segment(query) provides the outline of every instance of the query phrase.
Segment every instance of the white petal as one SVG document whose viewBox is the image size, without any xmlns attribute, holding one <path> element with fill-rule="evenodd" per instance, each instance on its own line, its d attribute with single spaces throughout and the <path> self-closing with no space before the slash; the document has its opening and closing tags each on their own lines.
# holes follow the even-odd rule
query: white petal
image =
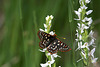
<svg viewBox="0 0 100 67">
<path fill-rule="evenodd" d="M 77 23 L 79 27 L 80 27 L 80 23 Z"/>
<path fill-rule="evenodd" d="M 83 19 L 82 22 L 85 22 L 87 20 Z"/>
<path fill-rule="evenodd" d="M 44 27 L 47 28 L 47 26 L 48 25 L 44 24 Z"/>
<path fill-rule="evenodd" d="M 39 49 L 39 51 L 44 52 L 48 49 L 46 48 L 42 50 Z"/>
<path fill-rule="evenodd" d="M 85 25 L 84 28 L 84 29 L 88 29 L 89 27 Z"/>
<path fill-rule="evenodd" d="M 48 53 L 46 54 L 49 56 L 52 54 Z"/>
<path fill-rule="evenodd" d="M 78 32 L 77 28 L 76 31 L 77 32 Z"/>
<path fill-rule="evenodd" d="M 94 59 L 94 55 L 95 49 L 94 47 L 89 53 L 89 56 L 92 56 Z"/>
<path fill-rule="evenodd" d="M 83 0 L 79 0 L 80 5 L 81 3 L 81 1 Z"/>
<path fill-rule="evenodd" d="M 89 46 L 95 44 L 94 41 L 94 39 L 91 39 L 90 43 L 89 41 Z"/>
<path fill-rule="evenodd" d="M 80 49 L 82 45 L 82 42 L 78 42 L 78 49 Z"/>
<path fill-rule="evenodd" d="M 47 22 L 49 18 L 49 14 L 46 18 Z"/>
<path fill-rule="evenodd" d="M 77 62 L 81 61 L 83 58 L 82 58 L 77 61 Z"/>
<path fill-rule="evenodd" d="M 78 11 L 74 11 L 77 15 L 80 14 Z"/>
<path fill-rule="evenodd" d="M 51 23 L 51 19 L 49 22 L 49 26 Z"/>
<path fill-rule="evenodd" d="M 87 15 L 91 14 L 93 11 L 94 10 L 90 10 L 86 12 Z"/>
<path fill-rule="evenodd" d="M 81 33 L 85 32 L 83 31 L 85 30 L 81 29 Z"/>
<path fill-rule="evenodd" d="M 82 9 L 80 8 L 79 7 L 78 12 L 82 12 Z"/>
<path fill-rule="evenodd" d="M 93 36 L 94 32 L 91 30 L 89 34 L 89 36 Z"/>
<path fill-rule="evenodd" d="M 79 38 L 79 40 L 82 40 L 82 35 L 80 35 Z"/>
<path fill-rule="evenodd" d="M 82 7 L 81 5 L 81 9 L 87 9 L 88 7 L 87 8 L 84 4 Z"/>
<path fill-rule="evenodd" d="M 44 31 L 44 30 L 40 28 L 40 31 Z"/>
<path fill-rule="evenodd" d="M 74 39 L 76 40 L 77 43 L 78 41 L 78 39 Z"/>
<path fill-rule="evenodd" d="M 45 64 L 41 64 L 40 63 L 41 67 L 47 67 L 49 65 L 46 63 Z"/>
<path fill-rule="evenodd" d="M 57 53 L 53 54 L 52 54 L 54 58 L 60 57 L 61 59 L 61 56 L 57 55 Z"/>
<path fill-rule="evenodd" d="M 53 19 L 53 16 L 51 14 L 50 18 Z"/>
<path fill-rule="evenodd" d="M 85 3 L 90 3 L 91 0 L 85 0 Z"/>
<path fill-rule="evenodd" d="M 83 52 L 81 52 L 85 59 L 86 59 L 86 54 Z"/>
<path fill-rule="evenodd" d="M 88 46 L 88 45 L 87 41 L 86 43 L 83 43 L 85 44 L 80 47 L 83 48 L 84 48 Z"/>
<path fill-rule="evenodd" d="M 47 29 L 45 29 L 45 32 L 47 32 Z"/>
<path fill-rule="evenodd" d="M 89 27 L 93 21 L 94 20 L 90 20 L 88 23 Z"/>
<path fill-rule="evenodd" d="M 93 63 L 97 63 L 96 62 L 98 58 L 94 58 L 90 61 Z"/>
<path fill-rule="evenodd" d="M 54 35 L 56 33 L 52 31 L 48 34 Z"/>
<path fill-rule="evenodd" d="M 76 11 L 73 11 L 78 15 L 78 16 L 80 20 L 80 12 Z"/>
<path fill-rule="evenodd" d="M 52 65 L 55 61 L 56 60 L 53 60 L 49 61 L 44 64 L 39 64 L 43 67 L 47 67 L 47 66 L 51 67 L 51 63 Z"/>
<path fill-rule="evenodd" d="M 96 40 L 93 36 L 94 32 L 91 30 L 89 34 L 89 37 L 93 38 L 92 39 Z"/>
<path fill-rule="evenodd" d="M 86 21 L 91 21 L 92 20 L 91 16 L 90 18 L 85 17 Z"/>
</svg>

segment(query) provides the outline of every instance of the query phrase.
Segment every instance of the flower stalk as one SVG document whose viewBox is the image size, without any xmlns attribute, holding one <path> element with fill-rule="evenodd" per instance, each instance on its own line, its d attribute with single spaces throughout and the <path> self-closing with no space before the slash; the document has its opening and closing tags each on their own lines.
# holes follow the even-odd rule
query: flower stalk
<svg viewBox="0 0 100 67">
<path fill-rule="evenodd" d="M 45 49 L 39 51 L 44 52 L 45 52 L 46 58 L 47 56 L 46 63 L 42 64 L 41 65 L 40 63 L 41 67 L 49 67 L 47 66 L 52 67 L 50 66 L 55 67 L 56 67 L 55 64 L 56 66 L 55 59 L 55 58 L 59 57 L 61 57 L 56 54 L 58 53 L 52 54 L 51 54 L 47 51 L 46 47 Z M 41 29 L 40 30 L 50 34 L 50 35 L 54 35 L 56 33 L 52 31 L 50 33 L 51 23 L 51 22 L 53 18 L 52 14 L 51 16 L 47 16 L 46 19 L 46 23 L 44 24 L 45 30 Z"/>
<path fill-rule="evenodd" d="M 93 53 L 96 51 L 94 50 L 95 48 L 94 46 L 92 50 L 91 51 L 89 47 L 92 45 L 93 47 L 95 38 L 93 36 L 93 32 L 90 28 L 93 21 L 91 17 L 89 19 L 87 16 L 92 13 L 93 10 L 91 10 L 87 11 L 87 8 L 89 8 L 85 6 L 89 3 L 90 3 L 91 0 L 79 0 L 80 7 L 77 12 L 76 10 L 75 12 L 78 17 L 78 19 L 74 19 L 78 21 L 77 26 L 78 24 L 76 31 L 77 33 L 76 34 L 77 38 L 76 41 L 78 44 L 78 49 L 77 47 L 76 51 L 79 50 L 80 52 L 80 54 L 82 58 L 77 61 L 78 63 L 80 60 L 84 60 L 83 61 L 86 66 L 89 66 L 90 61 L 93 63 L 95 63 L 97 59 L 96 57 L 95 59 Z M 90 30 L 92 31 L 89 31 Z"/>
</svg>

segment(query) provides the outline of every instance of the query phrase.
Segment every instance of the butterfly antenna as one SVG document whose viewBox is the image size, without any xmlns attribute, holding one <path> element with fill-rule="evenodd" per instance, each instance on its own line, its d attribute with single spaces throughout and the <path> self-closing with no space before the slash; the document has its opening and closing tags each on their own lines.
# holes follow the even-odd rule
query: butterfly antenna
<svg viewBox="0 0 100 67">
<path fill-rule="evenodd" d="M 62 39 L 66 39 L 67 38 L 57 36 L 57 37 Z"/>
<path fill-rule="evenodd" d="M 57 37 L 62 39 L 66 39 L 66 38 L 58 36 L 56 34 L 54 35 L 57 36 Z M 52 31 L 55 32 L 55 30 Z"/>
</svg>

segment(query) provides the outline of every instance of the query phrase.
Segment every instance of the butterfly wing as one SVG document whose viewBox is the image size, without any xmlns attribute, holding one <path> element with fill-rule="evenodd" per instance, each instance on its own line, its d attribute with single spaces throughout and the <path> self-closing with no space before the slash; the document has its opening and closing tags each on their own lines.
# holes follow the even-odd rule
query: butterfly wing
<svg viewBox="0 0 100 67">
<path fill-rule="evenodd" d="M 58 48 L 58 50 L 62 52 L 66 52 L 71 50 L 69 46 L 64 43 L 60 41 L 59 44 L 60 44 Z"/>
<path fill-rule="evenodd" d="M 52 54 L 59 52 L 58 51 L 57 41 L 56 43 L 57 40 L 54 40 L 47 48 L 47 51 Z"/>
<path fill-rule="evenodd" d="M 57 39 L 55 39 L 47 48 L 48 52 L 52 54 L 57 53 L 59 51 L 64 52 L 66 52 L 72 49 L 68 48 L 70 47 L 68 46 L 64 43 Z"/>
<path fill-rule="evenodd" d="M 55 37 L 49 34 L 42 31 L 39 31 L 38 34 L 39 39 L 41 40 L 39 44 L 40 48 L 44 49 L 44 48 L 48 47 L 53 40 L 55 40 Z"/>
</svg>

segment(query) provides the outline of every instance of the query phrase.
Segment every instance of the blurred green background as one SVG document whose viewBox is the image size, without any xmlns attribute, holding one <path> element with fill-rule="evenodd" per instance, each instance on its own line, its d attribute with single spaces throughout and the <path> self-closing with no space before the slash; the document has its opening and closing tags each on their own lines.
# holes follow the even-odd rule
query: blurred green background
<svg viewBox="0 0 100 67">
<path fill-rule="evenodd" d="M 37 35 L 37 33 L 39 29 L 40 28 L 44 29 L 43 25 L 45 22 L 45 17 L 48 15 L 53 15 L 54 17 L 53 21 L 52 22 L 52 26 L 51 30 L 55 30 L 56 34 L 61 37 L 65 37 L 67 39 L 65 40 L 64 40 L 60 38 L 59 39 L 64 42 L 71 47 L 72 50 L 68 52 L 63 53 L 59 52 L 57 53 L 63 58 L 56 58 L 56 66 L 69 67 L 75 67 L 73 66 L 73 62 L 74 60 L 77 66 L 78 67 L 82 67 L 83 64 L 81 60 L 78 64 L 76 61 L 81 58 L 79 53 L 74 51 L 77 47 L 77 45 L 75 42 L 75 37 L 76 39 L 75 32 L 76 34 L 75 30 L 77 27 L 77 22 L 72 19 L 76 17 L 76 16 L 73 11 L 78 9 L 79 7 L 79 5 L 78 0 L 0 0 L 0 67 L 40 67 L 40 63 L 45 63 L 46 58 L 45 54 L 40 52 L 39 49 L 39 41 L 40 41 Z M 96 48 L 95 57 L 96 57 L 100 58 L 100 36 L 100 0 L 91 0 L 91 3 L 86 6 L 90 7 L 87 9 L 93 9 L 93 13 L 91 15 L 94 21 L 93 23 L 94 37 L 96 38 L 95 45 L 97 46 Z M 96 64 L 92 65 L 91 63 L 91 67 L 100 67 L 100 59 L 98 59 Z M 75 58 L 73 61 L 73 53 L 75 53 Z"/>
</svg>

